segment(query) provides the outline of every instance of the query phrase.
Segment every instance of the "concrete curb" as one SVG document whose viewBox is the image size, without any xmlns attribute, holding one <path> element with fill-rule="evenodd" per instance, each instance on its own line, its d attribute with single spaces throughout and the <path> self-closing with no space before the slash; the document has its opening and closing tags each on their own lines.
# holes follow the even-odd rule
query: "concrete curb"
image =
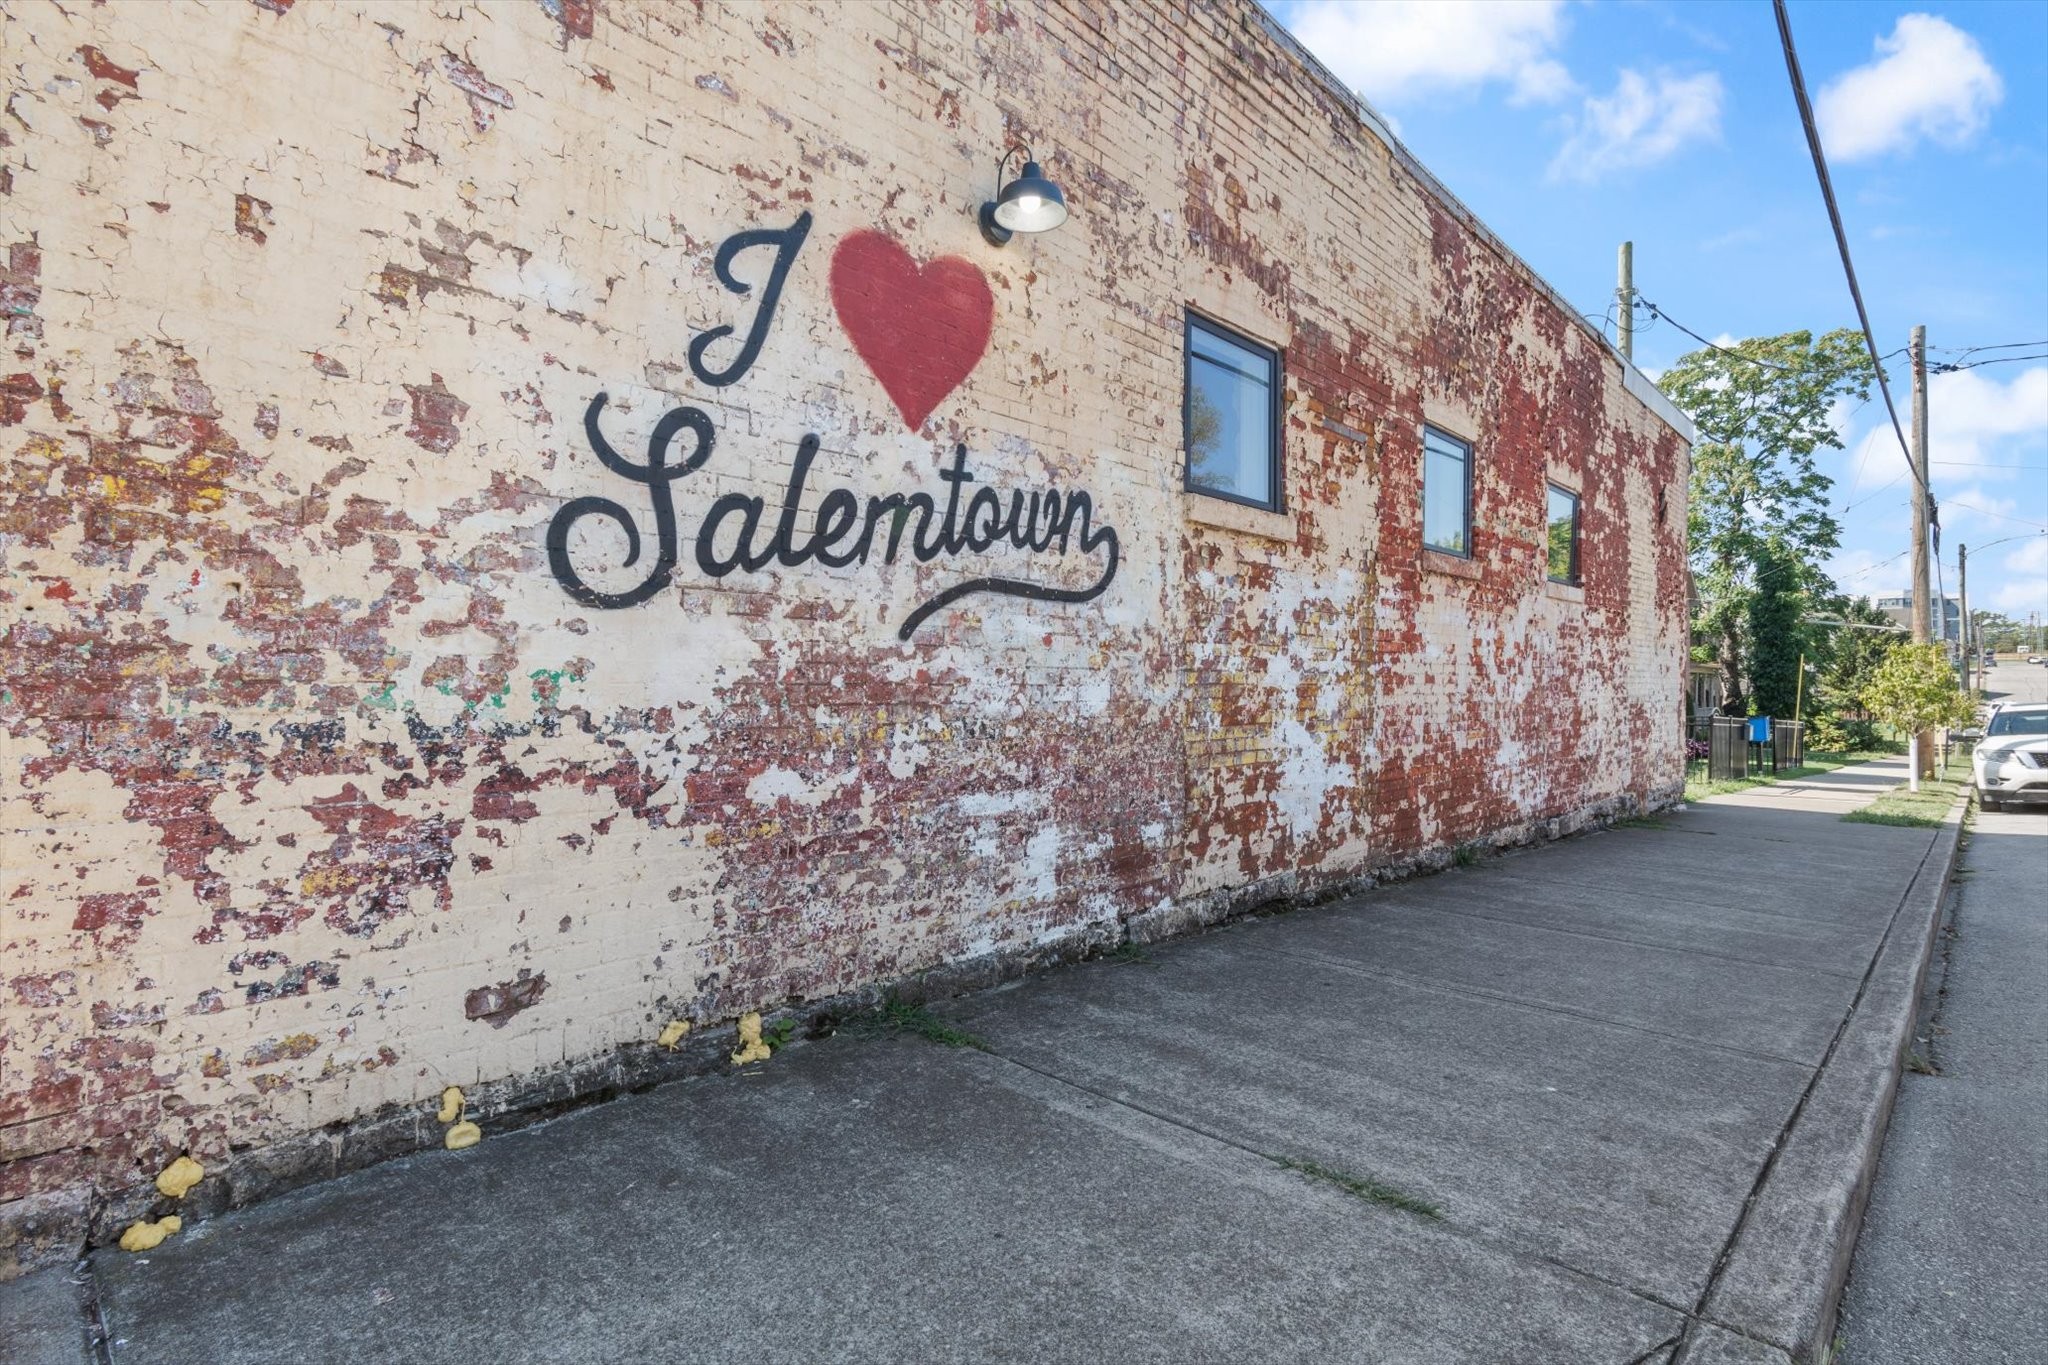
<svg viewBox="0 0 2048 1365">
<path fill-rule="evenodd" d="M 1917 1014 L 1922 986 L 1940 923 L 1942 908 L 1959 852 L 1967 794 L 1952 808 L 1901 902 L 1860 996 L 1784 1140 L 1740 1227 L 1704 1309 L 1706 1318 L 1778 1347 L 1803 1365 L 1825 1360 Z"/>
</svg>

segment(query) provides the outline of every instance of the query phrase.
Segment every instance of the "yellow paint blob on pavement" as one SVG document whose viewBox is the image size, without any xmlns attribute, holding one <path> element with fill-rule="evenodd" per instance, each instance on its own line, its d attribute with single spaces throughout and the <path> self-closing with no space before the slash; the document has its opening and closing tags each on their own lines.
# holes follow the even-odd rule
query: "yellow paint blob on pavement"
<svg viewBox="0 0 2048 1365">
<path fill-rule="evenodd" d="M 751 1012 L 740 1017 L 737 1024 L 740 1049 L 731 1054 L 733 1063 L 740 1065 L 767 1060 L 772 1054 L 772 1048 L 762 1040 L 762 1018 L 759 1012 Z"/>
<path fill-rule="evenodd" d="M 464 1093 L 459 1087 L 449 1086 L 442 1091 L 440 1108 L 437 1115 L 438 1121 L 445 1124 L 454 1122 L 461 1117 L 464 1106 Z"/>
<path fill-rule="evenodd" d="M 205 1172 L 203 1167 L 189 1156 L 181 1155 L 160 1173 L 155 1183 L 160 1193 L 170 1198 L 182 1198 L 189 1190 L 203 1179 Z"/>
<path fill-rule="evenodd" d="M 175 1215 L 168 1215 L 153 1223 L 139 1222 L 131 1225 L 121 1236 L 118 1244 L 122 1250 L 132 1252 L 148 1251 L 158 1247 L 167 1237 L 181 1231 L 182 1219 Z"/>
<path fill-rule="evenodd" d="M 447 1131 L 445 1138 L 445 1145 L 448 1150 L 462 1150 L 475 1145 L 480 1141 L 482 1135 L 477 1123 L 465 1121 L 456 1124 Z"/>
<path fill-rule="evenodd" d="M 676 1050 L 682 1040 L 691 1029 L 691 1022 L 679 1019 L 670 1021 L 661 1032 L 656 1040 L 657 1045 L 671 1051 Z"/>
</svg>

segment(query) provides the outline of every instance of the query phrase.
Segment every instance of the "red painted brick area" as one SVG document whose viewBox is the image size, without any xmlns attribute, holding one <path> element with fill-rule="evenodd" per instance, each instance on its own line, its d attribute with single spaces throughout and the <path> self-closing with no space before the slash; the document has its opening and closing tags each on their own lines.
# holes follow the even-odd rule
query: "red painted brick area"
<svg viewBox="0 0 2048 1365">
<path fill-rule="evenodd" d="M 1668 798 L 1679 785 L 1686 448 L 1586 328 L 1241 3 L 680 7 L 556 0 L 459 15 L 269 0 L 251 5 L 40 7 L 0 15 L 18 92 L 0 136 L 0 651 L 0 1274 L 47 1246 L 19 1229 L 121 1199 L 183 1150 L 210 1165 L 480 1082 L 539 1075 L 649 1043 L 664 1024 L 858 991 L 937 966 L 1122 933 L 1124 924 L 1340 886 L 1477 839 L 1520 839 Z M 710 577 L 694 539 L 715 497 L 761 497 L 766 542 L 804 436 L 819 442 L 797 525 L 823 524 L 825 491 L 934 494 L 957 445 L 979 489 L 1084 492 L 1121 549 L 1116 578 L 1089 602 L 966 596 L 899 641 L 915 607 L 980 572 L 1085 588 L 1102 551 L 783 564 Z M 1285 353 L 1284 512 L 1253 514 L 1181 491 L 1182 322 L 1189 304 Z M 657 559 L 649 492 L 601 466 L 583 422 L 599 392 L 608 440 L 636 463 L 664 412 L 694 406 L 716 432 L 703 466 L 670 483 L 681 540 L 672 580 L 634 607 L 582 606 L 550 574 L 547 527 L 572 498 L 610 497 L 638 521 L 640 558 L 602 517 L 581 524 L 569 550 L 607 592 L 637 583 Z M 933 324 L 973 333 L 984 279 L 994 314 L 978 361 L 882 342 L 885 388 L 833 305 L 886 279 L 834 280 L 833 254 L 844 241 L 975 304 Z M 1419 544 L 1420 429 L 1430 421 L 1476 446 L 1475 552 L 1468 570 L 1428 561 Z M 727 387 L 691 373 L 692 338 L 724 324 L 709 362 L 731 362 L 762 298 L 769 249 L 739 255 L 740 295 L 715 272 L 720 242 L 813 215 L 754 364 Z M 1002 149 L 1021 140 L 1068 190 L 1070 223 L 994 250 L 973 226 Z M 1583 493 L 1583 588 L 1544 583 L 1544 482 Z"/>
</svg>

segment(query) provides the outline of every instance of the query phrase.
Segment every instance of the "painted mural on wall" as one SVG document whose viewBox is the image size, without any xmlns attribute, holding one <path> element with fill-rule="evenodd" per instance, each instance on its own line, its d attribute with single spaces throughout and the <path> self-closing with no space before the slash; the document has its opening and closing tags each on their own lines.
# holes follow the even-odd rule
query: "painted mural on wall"
<svg viewBox="0 0 2048 1365">
<path fill-rule="evenodd" d="M 1075 553 L 1095 564 L 1093 581 L 1080 587 L 987 573 L 951 585 L 922 602 L 903 619 L 897 636 L 908 642 L 923 623 L 955 601 L 981 593 L 1063 603 L 1085 603 L 1106 591 L 1118 571 L 1121 544 L 1113 526 L 1096 523 L 1093 497 L 1082 490 L 973 488 L 966 444 L 956 444 L 938 475 L 944 495 L 920 490 L 869 495 L 833 486 L 818 501 L 808 527 L 798 525 L 820 439 L 808 433 L 798 443 L 781 505 L 773 509 L 758 495 L 730 491 L 713 500 L 694 531 L 694 564 L 712 581 L 782 567 L 894 564 L 905 549 L 917 563 L 984 555 L 1003 547 L 1060 560 Z M 969 375 L 988 348 L 995 304 L 982 270 L 962 257 L 942 257 L 920 266 L 897 241 L 865 229 L 844 237 L 831 260 L 831 295 L 840 324 L 913 433 Z M 611 498 L 590 494 L 565 503 L 548 526 L 547 549 L 551 572 L 573 599 L 587 606 L 618 610 L 645 602 L 668 586 L 681 560 L 681 539 L 672 485 L 711 463 L 717 441 L 716 423 L 701 407 L 674 407 L 656 423 L 642 464 L 623 457 L 605 437 L 601 421 L 609 396 L 599 392 L 584 414 L 585 438 L 606 470 L 646 488 L 657 551 L 644 579 L 621 591 L 593 588 L 573 563 L 572 534 L 585 518 L 607 518 L 625 535 L 624 569 L 642 562 L 643 538 L 635 513 Z M 731 235 L 717 249 L 713 268 L 723 288 L 745 299 L 754 287 L 733 272 L 738 257 L 757 248 L 773 248 L 772 262 L 736 354 L 721 366 L 710 359 L 714 347 L 739 333 L 733 323 L 700 331 L 687 348 L 691 374 L 713 389 L 737 384 L 753 366 L 771 328 L 790 267 L 810 234 L 813 217 L 806 210 L 787 228 L 752 228 Z"/>
<path fill-rule="evenodd" d="M 0 851 L 0 1279 L 15 1228 L 112 1230 L 179 1152 L 260 1184 L 397 1143 L 450 1085 L 496 1087 L 492 1107 L 593 1094 L 663 1059 L 662 1028 L 870 989 L 939 967 L 1201 924 L 1227 906 L 1328 889 L 1366 869 L 1675 788 L 1684 613 L 1684 444 L 1628 391 L 1606 348 L 1254 24 L 1191 25 L 1178 5 L 939 6 L 663 5 L 421 7 L 255 4 L 0 7 L 16 89 L 0 145 Z M 1250 528 L 1181 491 L 1182 310 L 1193 300 L 1286 345 L 1285 516 Z M 995 145 L 1047 133 L 1088 212 L 1031 248 L 984 254 L 971 224 Z M 1427 419 L 1481 436 L 1469 574 L 1420 564 L 1416 433 Z M 1583 590 L 1547 588 L 1540 551 L 1543 488 L 1563 471 L 1585 495 Z"/>
</svg>

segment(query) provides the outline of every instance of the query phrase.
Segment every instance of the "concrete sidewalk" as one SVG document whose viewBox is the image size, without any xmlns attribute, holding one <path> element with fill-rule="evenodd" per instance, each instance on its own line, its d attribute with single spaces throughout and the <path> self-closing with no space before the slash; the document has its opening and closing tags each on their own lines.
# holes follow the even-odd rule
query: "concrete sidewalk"
<svg viewBox="0 0 2048 1365">
<path fill-rule="evenodd" d="M 1843 822 L 1810 793 L 1784 790 L 1716 800 L 1646 823 L 1514 853 L 1313 910 L 1258 919 L 937 1006 L 986 1050 L 844 1031 L 735 1074 L 676 1084 L 446 1153 L 407 1158 L 198 1225 L 147 1256 L 100 1252 L 92 1261 L 113 1361 L 884 1360 L 1555 1362 L 1780 1363 L 1824 1333 L 1888 1103 L 1955 834 Z"/>
<path fill-rule="evenodd" d="M 1905 756 L 1896 756 L 1797 778 L 1712 799 L 1715 804 L 1777 810 L 1803 810 L 1842 813 L 1860 808 L 1886 791 L 1909 780 L 1911 766 Z M 1966 773 L 1967 761 L 1952 769 L 1951 776 Z"/>
</svg>

